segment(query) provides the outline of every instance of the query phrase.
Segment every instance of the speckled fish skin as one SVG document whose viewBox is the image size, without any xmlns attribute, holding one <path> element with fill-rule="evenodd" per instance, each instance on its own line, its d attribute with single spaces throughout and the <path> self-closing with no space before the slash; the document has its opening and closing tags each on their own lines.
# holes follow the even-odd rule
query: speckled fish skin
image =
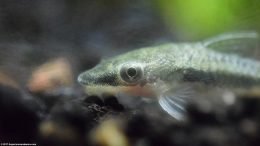
<svg viewBox="0 0 260 146">
<path fill-rule="evenodd" d="M 94 68 L 81 74 L 79 77 L 81 83 L 86 86 L 133 86 L 120 78 L 119 71 L 122 64 L 140 64 L 143 69 L 143 78 L 137 84 L 143 85 L 147 83 L 150 83 L 159 79 L 166 82 L 204 82 L 202 83 L 223 86 L 234 86 L 245 87 L 249 86 L 260 85 L 260 62 L 249 58 L 245 58 L 235 55 L 225 54 L 210 50 L 202 46 L 200 43 L 188 44 L 182 43 L 184 44 L 167 44 L 159 46 L 145 48 L 133 51 L 108 60 L 104 60 Z"/>
</svg>

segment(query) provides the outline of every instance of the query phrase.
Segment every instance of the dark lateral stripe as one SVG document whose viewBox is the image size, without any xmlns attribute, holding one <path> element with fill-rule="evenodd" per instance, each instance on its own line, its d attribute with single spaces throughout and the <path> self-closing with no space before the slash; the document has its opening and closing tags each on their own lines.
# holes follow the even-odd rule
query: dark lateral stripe
<svg viewBox="0 0 260 146">
<path fill-rule="evenodd" d="M 115 74 L 109 73 L 111 74 L 105 74 L 99 77 L 95 80 L 95 84 L 101 84 L 106 85 L 104 84 L 114 86 L 118 86 L 117 77 L 117 75 Z"/>
<path fill-rule="evenodd" d="M 260 85 L 260 79 L 258 79 L 248 76 L 246 76 L 231 74 L 223 72 L 208 72 L 197 70 L 190 68 L 186 69 L 182 69 L 183 75 L 183 76 L 182 80 L 188 82 L 201 82 L 206 84 L 210 84 L 222 86 L 230 86 L 239 87 L 243 86 L 247 87 L 256 85 Z"/>
</svg>

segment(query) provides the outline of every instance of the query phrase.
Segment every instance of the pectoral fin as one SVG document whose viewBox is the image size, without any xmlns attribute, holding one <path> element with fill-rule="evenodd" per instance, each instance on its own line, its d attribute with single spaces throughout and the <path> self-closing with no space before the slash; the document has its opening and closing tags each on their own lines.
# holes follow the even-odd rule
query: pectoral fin
<svg viewBox="0 0 260 146">
<path fill-rule="evenodd" d="M 236 54 L 243 57 L 258 58 L 259 60 L 260 52 L 260 43 L 259 34 L 255 32 L 238 32 L 236 33 L 231 33 L 223 34 L 218 36 L 204 41 L 202 44 L 205 48 L 212 49 L 212 50 L 221 52 L 226 53 Z"/>
<path fill-rule="evenodd" d="M 159 97 L 159 103 L 163 110 L 164 110 L 170 115 L 178 120 L 183 120 L 185 116 L 186 112 L 186 106 L 193 93 L 191 88 L 181 88 L 183 89 L 173 90 L 168 91 Z"/>
</svg>

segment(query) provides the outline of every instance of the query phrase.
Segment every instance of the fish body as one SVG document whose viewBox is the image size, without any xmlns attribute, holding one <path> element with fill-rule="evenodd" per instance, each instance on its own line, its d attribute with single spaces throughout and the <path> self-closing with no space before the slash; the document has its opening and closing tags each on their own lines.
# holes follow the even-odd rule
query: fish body
<svg viewBox="0 0 260 146">
<path fill-rule="evenodd" d="M 189 43 L 170 43 L 153 47 L 148 47 L 132 51 L 107 60 L 104 60 L 94 68 L 80 74 L 78 78 L 79 82 L 85 86 L 87 93 L 99 95 L 105 93 L 111 94 L 126 93 L 134 96 L 149 97 L 156 97 L 164 110 L 177 119 L 181 119 L 182 115 L 185 110 L 185 103 L 192 93 L 190 92 L 189 85 L 196 83 L 203 84 L 207 86 L 215 86 L 229 88 L 247 88 L 260 85 L 260 61 L 243 54 L 235 53 L 236 52 L 241 52 L 238 43 L 244 43 L 240 40 L 246 40 L 245 43 L 258 42 L 258 35 L 254 33 L 239 33 L 235 34 L 227 34 L 201 42 Z M 230 51 L 224 50 L 220 50 L 229 46 Z"/>
</svg>

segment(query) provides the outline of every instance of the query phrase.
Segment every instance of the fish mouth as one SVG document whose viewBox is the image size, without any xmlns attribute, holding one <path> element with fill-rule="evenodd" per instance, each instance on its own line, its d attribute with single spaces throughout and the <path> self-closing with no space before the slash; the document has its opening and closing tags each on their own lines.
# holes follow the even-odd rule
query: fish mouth
<svg viewBox="0 0 260 146">
<path fill-rule="evenodd" d="M 91 96 L 91 95 L 102 96 L 107 95 L 111 95 L 115 96 L 120 92 L 124 91 L 125 87 L 121 87 L 107 86 L 95 85 L 93 86 L 85 86 L 84 88 L 87 94 Z"/>
<path fill-rule="evenodd" d="M 155 97 L 156 95 L 156 94 L 152 88 L 148 87 L 141 87 L 137 85 L 138 86 L 115 86 L 97 85 L 93 85 L 95 86 L 90 85 L 88 86 L 84 86 L 84 88 L 87 94 L 90 95 L 98 95 L 96 96 L 110 95 L 119 96 L 117 95 L 123 94 L 135 97 Z"/>
</svg>

